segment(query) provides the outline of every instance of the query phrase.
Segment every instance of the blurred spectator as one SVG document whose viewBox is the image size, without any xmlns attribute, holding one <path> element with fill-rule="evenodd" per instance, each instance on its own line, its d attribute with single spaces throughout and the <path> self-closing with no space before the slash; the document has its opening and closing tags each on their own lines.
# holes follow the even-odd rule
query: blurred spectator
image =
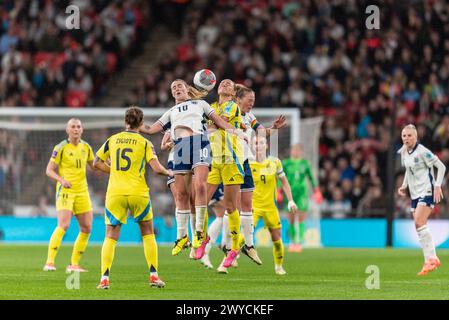
<svg viewBox="0 0 449 320">
<path fill-rule="evenodd" d="M 322 210 L 323 216 L 335 218 L 339 219 L 347 217 L 351 210 L 351 202 L 344 197 L 344 192 L 339 188 L 335 188 L 332 192 L 332 196 L 331 200 L 327 199 L 323 202 L 321 210 Z"/>
<path fill-rule="evenodd" d="M 98 2 L 87 0 L 76 2 L 81 11 L 81 30 L 67 30 L 65 23 L 66 18 L 65 5 L 56 1 L 45 1 L 34 0 L 0 3 L 0 13 L 3 19 L 0 28 L 0 58 L 1 62 L 0 77 L 0 106 L 34 106 L 38 104 L 48 106 L 65 105 L 72 106 L 73 100 L 70 96 L 73 91 L 82 91 L 86 96 L 86 104 L 92 103 L 91 97 L 102 94 L 107 78 L 124 65 L 126 59 L 135 54 L 142 48 L 143 26 L 147 23 L 149 3 L 142 0 L 131 0 L 119 1 L 107 0 Z M 41 91 L 45 77 L 53 83 L 52 73 L 56 74 L 57 82 L 45 86 L 45 91 Z M 50 92 L 57 87 L 56 92 Z"/>
<path fill-rule="evenodd" d="M 363 197 L 359 202 L 357 208 L 357 217 L 365 217 L 367 216 L 372 217 L 383 217 L 385 214 L 385 196 L 382 190 L 380 185 L 374 185 L 369 187 L 367 191 Z"/>
<path fill-rule="evenodd" d="M 40 196 L 38 202 L 38 204 L 32 208 L 31 215 L 35 217 L 42 217 L 49 216 L 48 201 L 47 197 L 45 196 Z"/>
</svg>

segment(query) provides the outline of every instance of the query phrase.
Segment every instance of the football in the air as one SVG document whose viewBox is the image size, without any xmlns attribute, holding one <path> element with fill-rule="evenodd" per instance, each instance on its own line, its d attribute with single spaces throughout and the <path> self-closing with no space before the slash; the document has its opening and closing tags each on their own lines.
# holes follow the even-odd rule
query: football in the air
<svg viewBox="0 0 449 320">
<path fill-rule="evenodd" d="M 193 82 L 196 88 L 202 90 L 211 91 L 214 87 L 216 83 L 216 79 L 215 75 L 211 70 L 207 69 L 203 69 L 196 72 L 194 77 Z"/>
</svg>

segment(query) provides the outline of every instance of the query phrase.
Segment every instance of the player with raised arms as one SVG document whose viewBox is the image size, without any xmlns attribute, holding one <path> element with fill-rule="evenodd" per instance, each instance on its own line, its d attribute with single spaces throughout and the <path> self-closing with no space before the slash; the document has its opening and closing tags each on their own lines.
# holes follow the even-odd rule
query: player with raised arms
<svg viewBox="0 0 449 320">
<path fill-rule="evenodd" d="M 252 211 L 252 193 L 254 188 L 254 184 L 248 159 L 254 158 L 250 149 L 245 141 L 242 141 L 244 155 L 243 155 L 244 183 L 240 185 L 240 198 L 238 202 L 238 207 L 240 210 L 240 218 L 242 229 L 242 233 L 240 236 L 241 251 L 256 263 L 260 265 L 262 263 L 255 250 L 253 237 L 254 229 Z M 235 100 L 241 110 L 242 122 L 242 128 L 250 141 L 252 137 L 252 134 L 257 132 L 270 135 L 272 129 L 280 129 L 286 125 L 284 116 L 279 116 L 273 123 L 271 127 L 267 129 L 257 121 L 257 119 L 251 111 L 255 102 L 255 94 L 253 90 L 237 83 L 235 86 Z M 209 228 L 211 239 L 214 235 L 215 230 L 220 230 L 219 226 L 215 227 L 216 225 L 223 225 L 223 238 L 228 240 L 223 241 L 229 246 L 229 224 L 227 214 L 225 214 L 223 219 L 215 219 Z M 227 273 L 227 269 L 220 265 L 218 271 L 222 273 Z"/>
<path fill-rule="evenodd" d="M 424 264 L 422 269 L 417 275 L 426 275 L 437 268 L 441 265 L 440 261 L 436 254 L 435 246 L 430 231 L 427 226 L 427 221 L 431 213 L 435 203 L 439 203 L 443 197 L 441 185 L 443 181 L 446 168 L 444 164 L 429 150 L 417 141 L 417 132 L 416 128 L 412 123 L 404 127 L 401 134 L 403 145 L 399 152 L 401 156 L 401 164 L 405 166 L 406 170 L 403 182 L 398 191 L 399 196 L 405 196 L 407 187 L 409 191 L 411 199 L 411 212 L 412 212 L 418 237 L 424 254 Z M 437 167 L 437 179 L 434 178 L 434 167 Z"/>
<path fill-rule="evenodd" d="M 72 215 L 75 216 L 79 225 L 80 231 L 74 245 L 71 258 L 71 264 L 66 267 L 68 272 L 74 271 L 81 272 L 87 271 L 79 266 L 81 256 L 86 249 L 90 235 L 92 226 L 93 214 L 86 176 L 86 165 L 95 170 L 93 163 L 94 158 L 92 149 L 89 144 L 81 139 L 83 128 L 81 121 L 75 118 L 71 118 L 67 123 L 66 132 L 69 138 L 64 140 L 55 146 L 51 157 L 46 169 L 47 176 L 56 181 L 56 196 L 57 226 L 53 232 L 49 242 L 47 260 L 43 269 L 45 271 L 56 271 L 55 259 L 63 238 L 70 225 Z"/>
<path fill-rule="evenodd" d="M 276 202 L 277 184 L 277 179 L 279 179 L 283 190 L 289 201 L 293 200 L 291 189 L 288 181 L 282 167 L 281 161 L 275 157 L 267 157 L 267 141 L 265 137 L 261 135 L 256 137 L 255 142 L 256 156 L 255 160 L 250 162 L 255 185 L 255 189 L 253 195 L 254 225 L 257 225 L 259 219 L 263 219 L 264 225 L 269 230 L 273 244 L 273 253 L 275 268 L 275 273 L 279 275 L 285 275 L 286 273 L 283 267 L 284 248 L 281 236 L 281 222 Z M 297 209 L 293 207 L 293 213 L 297 213 Z"/>
<path fill-rule="evenodd" d="M 211 199 L 219 184 L 223 183 L 224 187 L 224 204 L 227 215 L 228 222 L 231 239 L 231 248 L 225 248 L 229 250 L 219 269 L 229 268 L 237 257 L 240 251 L 239 239 L 241 222 L 238 208 L 240 197 L 240 186 L 245 182 L 244 155 L 242 140 L 220 129 L 216 130 L 212 123 L 209 128 L 213 156 L 212 169 L 208 177 L 208 199 Z M 216 112 L 225 120 L 235 128 L 242 128 L 242 117 L 240 107 L 234 100 L 238 87 L 231 79 L 225 79 L 220 82 L 218 89 L 219 100 L 211 104 Z M 222 236 L 227 237 L 227 232 Z M 244 135 L 246 142 L 248 137 Z"/>
<path fill-rule="evenodd" d="M 289 221 L 289 228 L 288 233 L 290 242 L 289 251 L 292 252 L 301 252 L 302 248 L 301 243 L 303 242 L 305 231 L 305 220 L 306 214 L 309 209 L 309 194 L 307 181 L 308 179 L 313 189 L 313 197 L 316 203 L 321 204 L 323 197 L 313 173 L 309 162 L 302 157 L 303 147 L 299 144 L 295 144 L 290 151 L 290 158 L 283 160 L 283 165 L 284 171 L 291 186 L 294 200 L 288 201 Z M 299 210 L 293 210 L 294 207 Z"/>
<path fill-rule="evenodd" d="M 170 123 L 171 136 L 174 141 L 174 160 L 173 171 L 175 175 L 175 185 L 177 198 L 178 214 L 190 214 L 190 198 L 189 194 L 192 187 L 195 194 L 195 209 L 196 213 L 195 234 L 192 244 L 195 251 L 195 259 L 201 259 L 204 254 L 204 250 L 209 238 L 204 231 L 207 212 L 207 180 L 212 159 L 211 150 L 209 139 L 203 125 L 204 115 L 220 128 L 226 130 L 232 136 L 237 135 L 244 139 L 242 131 L 228 123 L 219 116 L 215 112 L 207 102 L 200 99 L 208 93 L 202 92 L 190 86 L 183 79 L 177 79 L 171 83 L 171 92 L 176 104 L 171 108 L 155 123 L 150 126 L 145 126 L 140 129 L 141 133 L 153 134 L 161 131 Z M 195 176 L 192 186 L 192 171 Z"/>
<path fill-rule="evenodd" d="M 158 251 L 153 224 L 153 210 L 145 177 L 145 168 L 148 163 L 154 172 L 167 176 L 173 176 L 172 172 L 163 167 L 158 160 L 151 142 L 138 133 L 139 129 L 143 124 L 143 113 L 140 108 L 132 106 L 125 112 L 125 120 L 126 130 L 110 137 L 97 152 L 94 162 L 94 166 L 101 171 L 110 173 L 105 202 L 105 212 L 106 234 L 101 253 L 101 279 L 97 289 L 108 289 L 110 272 L 114 257 L 115 249 L 119 237 L 122 224 L 126 224 L 128 210 L 138 224 L 141 232 L 145 258 L 150 272 L 149 283 L 152 287 L 164 287 L 165 283 L 158 277 Z M 106 163 L 110 158 L 110 166 Z"/>
<path fill-rule="evenodd" d="M 248 144 L 243 141 L 244 149 L 244 162 L 245 180 L 240 189 L 241 201 L 239 205 L 241 212 L 242 231 L 244 239 L 241 239 L 240 244 L 244 240 L 244 244 L 242 247 L 242 252 L 259 265 L 262 263 L 254 248 L 254 238 L 253 240 L 254 229 L 252 207 L 252 200 L 254 187 L 254 183 L 250 166 L 249 160 L 256 160 Z M 286 124 L 285 116 L 281 115 L 272 123 L 271 127 L 266 128 L 260 123 L 252 112 L 255 101 L 255 94 L 253 90 L 243 85 L 237 85 L 236 96 L 236 100 L 241 110 L 244 130 L 250 142 L 254 134 L 269 137 L 274 130 L 283 128 Z"/>
</svg>

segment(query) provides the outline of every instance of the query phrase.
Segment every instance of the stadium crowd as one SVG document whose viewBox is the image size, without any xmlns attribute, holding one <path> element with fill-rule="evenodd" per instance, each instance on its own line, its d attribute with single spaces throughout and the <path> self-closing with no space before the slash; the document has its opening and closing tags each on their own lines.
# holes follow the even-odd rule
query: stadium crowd
<svg viewBox="0 0 449 320">
<path fill-rule="evenodd" d="M 207 66 L 215 71 L 218 79 L 231 78 L 256 90 L 256 108 L 282 107 L 287 108 L 299 108 L 303 117 L 325 116 L 320 141 L 320 159 L 319 181 L 325 197 L 324 210 L 332 217 L 358 216 L 385 216 L 386 202 L 385 188 L 386 180 L 387 152 L 391 144 L 400 149 L 399 129 L 396 139 L 391 139 L 389 133 L 392 111 L 396 112 L 396 127 L 400 128 L 407 123 L 417 123 L 421 142 L 439 155 L 445 164 L 449 164 L 449 107 L 448 103 L 449 79 L 449 5 L 442 1 L 413 1 L 405 3 L 390 0 L 381 2 L 381 30 L 368 30 L 365 25 L 367 1 L 322 1 L 222 1 L 210 3 L 198 9 L 188 8 L 181 36 L 182 40 L 176 51 L 167 54 L 155 69 L 137 84 L 124 105 L 132 103 L 149 107 L 171 104 L 167 89 L 173 78 L 190 78 L 198 66 Z M 397 198 L 397 211 L 399 216 L 407 216 L 408 202 Z M 448 204 L 444 200 L 441 212 L 448 212 Z M 403 181 L 398 163 L 398 181 Z"/>
<path fill-rule="evenodd" d="M 408 123 L 417 124 L 420 141 L 438 155 L 445 164 L 449 165 L 449 5 L 443 0 L 405 1 L 386 0 L 379 3 L 381 18 L 379 30 L 368 30 L 365 25 L 365 8 L 372 2 L 351 0 L 290 1 L 286 0 L 249 1 L 235 0 L 190 3 L 186 8 L 182 28 L 177 29 L 181 40 L 175 51 L 168 52 L 151 72 L 140 80 L 121 105 L 135 104 L 144 107 L 165 107 L 173 103 L 168 88 L 175 78 L 191 79 L 195 70 L 205 66 L 213 70 L 218 79 L 230 78 L 254 89 L 256 93 L 256 108 L 299 108 L 303 117 L 324 116 L 320 142 L 320 168 L 317 174 L 325 199 L 323 206 L 325 216 L 339 217 L 373 217 L 385 215 L 387 153 L 390 146 L 400 147 L 400 136 L 390 137 L 389 129 L 392 124 L 399 128 Z M 0 100 L 3 105 L 65 105 L 64 94 L 57 99 L 50 79 L 61 79 L 62 92 L 68 92 L 74 83 L 85 89 L 103 83 L 97 77 L 103 64 L 95 60 L 95 52 L 102 54 L 126 51 L 132 44 L 123 42 L 125 28 L 116 28 L 116 35 L 111 35 L 106 23 L 130 25 L 137 29 L 142 18 L 134 15 L 134 1 L 104 3 L 88 9 L 94 18 L 85 28 L 86 38 L 73 46 L 74 38 L 58 28 L 60 10 L 49 2 L 44 5 L 53 14 L 33 13 L 33 5 L 19 11 L 21 1 L 7 1 L 0 9 L 4 20 L 0 34 L 0 54 L 2 61 Z M 62 46 L 52 50 L 66 55 L 66 60 L 59 71 L 53 72 L 46 65 L 30 64 L 26 70 L 26 52 L 37 52 L 44 41 L 33 40 L 39 35 L 46 38 L 70 39 L 63 41 L 47 41 L 49 45 Z M 408 202 L 397 198 L 397 215 L 408 216 Z M 439 210 L 449 213 L 448 193 Z M 82 61 L 76 67 L 64 68 L 69 60 Z M 402 172 L 397 161 L 397 185 L 402 182 Z M 396 112 L 396 123 L 391 124 L 392 112 Z M 153 19 L 161 13 L 152 11 Z M 13 72 L 7 62 L 16 66 Z M 31 1 L 42 6 L 43 1 Z M 82 81 L 86 76 L 92 80 Z M 13 48 L 5 44 L 12 42 Z"/>
<path fill-rule="evenodd" d="M 125 59 L 139 52 L 143 40 L 145 23 L 148 19 L 148 5 L 143 1 L 106 1 L 79 0 L 72 3 L 68 1 L 25 0 L 5 0 L 0 3 L 0 106 L 62 106 L 77 107 L 91 105 L 93 96 L 100 94 L 107 79 L 123 66 Z M 66 25 L 69 16 L 66 12 L 66 8 L 73 3 L 80 9 L 80 29 L 68 29 Z"/>
</svg>

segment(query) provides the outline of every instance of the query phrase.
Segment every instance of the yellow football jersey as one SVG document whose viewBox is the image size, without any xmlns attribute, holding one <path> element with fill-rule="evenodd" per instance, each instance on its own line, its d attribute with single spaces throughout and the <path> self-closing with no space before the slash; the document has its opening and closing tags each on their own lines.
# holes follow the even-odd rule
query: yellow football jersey
<svg viewBox="0 0 449 320">
<path fill-rule="evenodd" d="M 61 186 L 59 182 L 57 183 L 56 190 L 60 192 L 63 188 L 66 192 L 73 193 L 80 193 L 88 191 L 88 186 L 86 176 L 86 166 L 88 161 L 93 161 L 93 151 L 89 144 L 82 140 L 76 146 L 70 143 L 67 138 L 55 146 L 51 157 L 51 161 L 58 165 L 59 175 L 65 180 L 71 182 L 71 188 L 66 189 Z"/>
<path fill-rule="evenodd" d="M 276 178 L 284 175 L 281 161 L 277 158 L 273 157 L 269 157 L 262 162 L 252 161 L 251 160 L 250 165 L 255 186 L 255 189 L 253 193 L 253 206 L 254 210 L 265 210 L 269 208 L 277 207 L 276 202 L 277 181 Z"/>
<path fill-rule="evenodd" d="M 221 163 L 238 163 L 243 165 L 243 147 L 241 142 L 237 135 L 226 133 L 224 129 L 219 129 L 210 135 L 210 142 L 214 161 Z M 241 111 L 238 105 L 233 101 L 228 101 L 221 104 L 215 102 L 210 106 L 214 109 L 215 113 L 221 117 L 225 117 L 230 124 L 236 129 L 240 128 L 242 121 Z"/>
<path fill-rule="evenodd" d="M 125 131 L 111 136 L 101 147 L 96 154 L 98 158 L 104 161 L 110 158 L 110 174 L 107 191 L 107 196 L 124 195 L 149 196 L 149 188 L 145 179 L 145 170 L 146 164 L 157 157 L 155 153 L 154 148 L 151 142 L 138 133 L 130 131 Z"/>
</svg>

